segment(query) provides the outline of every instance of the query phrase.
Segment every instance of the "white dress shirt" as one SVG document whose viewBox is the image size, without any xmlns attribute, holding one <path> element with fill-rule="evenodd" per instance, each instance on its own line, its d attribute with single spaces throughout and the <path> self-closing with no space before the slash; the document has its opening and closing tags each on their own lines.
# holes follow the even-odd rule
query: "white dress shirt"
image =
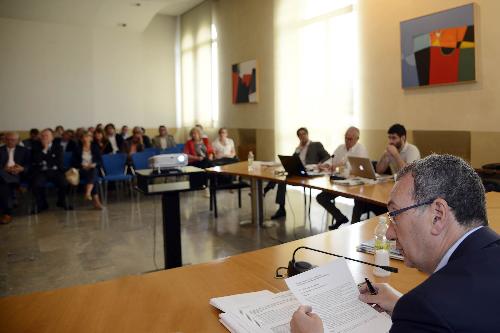
<svg viewBox="0 0 500 333">
<path fill-rule="evenodd" d="M 7 148 L 8 154 L 8 161 L 6 166 L 9 167 L 11 167 L 15 165 L 16 163 L 15 164 L 14 158 L 15 148 Z"/>
<path fill-rule="evenodd" d="M 299 157 L 303 164 L 304 165 L 306 165 L 306 159 L 308 148 L 310 144 L 311 141 L 309 140 L 304 146 L 300 146 L 300 145 L 296 148 L 295 153 L 298 153 Z"/>
<path fill-rule="evenodd" d="M 112 147 L 113 151 L 114 154 L 116 152 L 119 151 L 119 147 L 117 145 L 116 136 L 114 135 L 110 136 L 108 136 L 108 139 Z"/>
</svg>

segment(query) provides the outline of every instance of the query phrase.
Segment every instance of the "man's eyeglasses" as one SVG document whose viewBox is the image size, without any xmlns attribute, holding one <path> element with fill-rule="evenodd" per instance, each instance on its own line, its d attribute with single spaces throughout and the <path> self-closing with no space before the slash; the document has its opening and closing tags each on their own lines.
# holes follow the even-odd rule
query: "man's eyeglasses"
<svg viewBox="0 0 500 333">
<path fill-rule="evenodd" d="M 427 205 L 429 205 L 433 203 L 435 199 L 432 199 L 421 203 L 419 203 L 403 208 L 394 211 L 388 212 L 387 211 L 387 216 L 389 220 L 392 224 L 397 225 L 397 222 L 395 221 L 395 217 L 406 211 L 422 206 Z"/>
</svg>

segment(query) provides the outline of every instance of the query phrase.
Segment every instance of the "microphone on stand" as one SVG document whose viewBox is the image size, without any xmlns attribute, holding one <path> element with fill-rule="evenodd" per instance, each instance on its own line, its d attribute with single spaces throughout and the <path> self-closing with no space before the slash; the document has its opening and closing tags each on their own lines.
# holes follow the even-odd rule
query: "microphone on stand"
<svg viewBox="0 0 500 333">
<path fill-rule="evenodd" d="M 308 262 L 302 261 L 295 261 L 295 255 L 297 251 L 301 249 L 305 249 L 345 259 L 376 267 L 381 268 L 385 270 L 390 272 L 397 273 L 399 269 L 391 266 L 386 266 L 378 265 L 371 263 L 359 260 L 328 252 L 312 248 L 305 246 L 300 246 L 294 250 L 292 258 L 288 265 L 287 272 L 288 277 L 294 276 L 294 275 L 302 273 L 315 267 Z M 283 277 L 284 276 L 279 275 L 277 270 L 276 278 Z"/>
</svg>

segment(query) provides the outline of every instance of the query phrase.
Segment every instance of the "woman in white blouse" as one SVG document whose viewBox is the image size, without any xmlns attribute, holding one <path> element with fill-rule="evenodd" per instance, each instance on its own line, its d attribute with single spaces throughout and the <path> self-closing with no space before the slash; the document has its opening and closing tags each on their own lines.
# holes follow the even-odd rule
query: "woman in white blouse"
<svg viewBox="0 0 500 333">
<path fill-rule="evenodd" d="M 213 141 L 212 145 L 214 152 L 216 160 L 229 159 L 235 159 L 236 156 L 235 151 L 234 141 L 227 137 L 228 133 L 226 128 L 220 128 L 218 132 L 218 138 Z"/>
</svg>

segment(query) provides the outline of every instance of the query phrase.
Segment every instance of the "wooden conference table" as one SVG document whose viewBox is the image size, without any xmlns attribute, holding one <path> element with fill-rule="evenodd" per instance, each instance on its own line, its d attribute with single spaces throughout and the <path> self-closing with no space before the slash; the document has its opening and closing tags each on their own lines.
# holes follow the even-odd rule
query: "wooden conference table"
<svg viewBox="0 0 500 333">
<path fill-rule="evenodd" d="M 209 298 L 266 289 L 275 292 L 286 290 L 285 282 L 274 277 L 277 266 L 286 266 L 295 248 L 305 245 L 368 261 L 373 261 L 372 255 L 356 252 L 355 247 L 361 241 L 372 237 L 377 217 L 354 225 L 284 244 L 205 263 L 135 276 L 130 276 L 99 283 L 25 295 L 0 298 L 0 332 L 227 332 L 218 321 L 218 311 L 209 305 Z M 372 276 L 372 267 L 352 262 L 347 262 L 357 283 L 367 277 L 378 282 L 388 282 L 402 292 L 407 292 L 427 278 L 423 273 L 405 267 L 401 261 L 391 260 L 391 265 L 399 268 L 399 272 L 384 279 Z M 491 227 L 500 233 L 500 195 L 496 193 L 487 193 Z M 297 252 L 297 260 L 307 260 L 317 265 L 330 261 L 332 257 L 304 250 Z"/>
<path fill-rule="evenodd" d="M 329 176 L 307 177 L 300 177 L 296 176 L 290 177 L 281 176 L 274 173 L 278 170 L 282 170 L 282 166 L 269 166 L 260 162 L 254 162 L 255 165 L 253 170 L 249 172 L 247 161 L 205 169 L 210 173 L 216 173 L 234 175 L 251 179 L 252 205 L 252 222 L 260 225 L 264 222 L 262 182 L 265 180 L 269 181 L 285 183 L 290 185 L 306 187 L 316 189 L 333 193 L 344 197 L 353 198 L 386 207 L 389 195 L 394 183 L 392 181 L 371 185 L 346 186 L 334 184 L 330 181 Z"/>
</svg>

